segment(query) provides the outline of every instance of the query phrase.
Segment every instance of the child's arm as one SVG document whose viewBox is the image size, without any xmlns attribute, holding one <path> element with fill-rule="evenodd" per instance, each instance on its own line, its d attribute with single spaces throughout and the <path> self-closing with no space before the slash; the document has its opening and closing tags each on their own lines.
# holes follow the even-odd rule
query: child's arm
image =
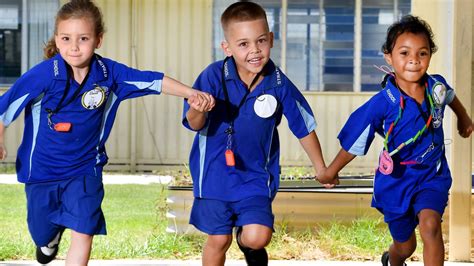
<svg viewBox="0 0 474 266">
<path fill-rule="evenodd" d="M 4 137 L 5 127 L 3 123 L 4 122 L 0 122 L 0 160 L 4 160 L 6 158 L 7 154 L 6 147 L 5 149 L 4 142 Z"/>
<path fill-rule="evenodd" d="M 322 183 L 325 184 L 329 183 L 333 184 L 337 184 L 339 183 L 338 176 L 339 171 L 357 156 L 348 152 L 343 149 L 341 149 L 329 166 L 322 174 L 317 176 L 317 180 Z"/>
<path fill-rule="evenodd" d="M 306 153 L 311 161 L 314 168 L 317 174 L 319 174 L 324 171 L 326 167 L 322 153 L 320 144 L 319 140 L 315 131 L 312 131 L 311 133 L 304 137 L 300 139 L 299 140 Z"/>
<path fill-rule="evenodd" d="M 194 89 L 193 89 L 183 84 L 178 81 L 168 77 L 164 75 L 163 79 L 162 90 L 163 93 L 188 98 L 188 103 L 190 107 L 186 115 L 189 125 L 193 130 L 197 130 L 201 129 L 204 125 L 206 120 L 206 113 L 212 109 L 215 104 L 215 100 L 211 94 Z"/>
<path fill-rule="evenodd" d="M 311 161 L 316 173 L 316 179 L 319 180 L 318 177 L 321 175 L 325 176 L 326 167 L 322 153 L 320 143 L 316 133 L 313 130 L 311 133 L 304 137 L 299 140 L 301 144 L 308 156 Z M 333 182 L 328 182 L 324 183 L 326 188 L 331 188 L 335 185 L 339 184 L 339 180 L 335 179 L 331 181 Z"/>
<path fill-rule="evenodd" d="M 473 130 L 473 124 L 471 119 L 467 113 L 466 110 L 462 104 L 457 97 L 456 95 L 453 100 L 449 105 L 450 107 L 456 115 L 457 117 L 457 127 L 459 135 L 465 138 L 469 137 L 471 134 Z"/>
<path fill-rule="evenodd" d="M 215 103 L 213 98 L 210 94 L 196 90 L 188 86 L 187 86 L 176 80 L 166 76 L 163 77 L 162 86 L 162 91 L 165 95 L 166 94 L 183 97 L 185 98 L 189 98 L 194 95 L 195 96 L 199 95 L 201 100 L 202 98 L 206 99 L 210 104 L 211 109 L 214 105 L 214 103 Z"/>
</svg>

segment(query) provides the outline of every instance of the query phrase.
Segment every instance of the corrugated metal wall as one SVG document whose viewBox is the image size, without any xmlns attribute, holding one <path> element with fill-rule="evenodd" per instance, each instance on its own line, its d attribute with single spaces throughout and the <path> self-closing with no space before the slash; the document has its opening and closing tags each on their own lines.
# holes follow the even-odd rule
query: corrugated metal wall
<svg viewBox="0 0 474 266">
<path fill-rule="evenodd" d="M 104 15 L 107 30 L 102 48 L 97 52 L 102 55 L 143 70 L 158 70 L 191 86 L 196 76 L 212 61 L 212 0 L 96 0 Z M 152 170 L 163 164 L 187 164 L 189 152 L 194 134 L 183 128 L 180 122 L 181 118 L 182 100 L 175 97 L 161 95 L 140 98 L 122 103 L 111 135 L 106 146 L 110 159 L 109 169 L 132 170 Z M 318 121 L 318 131 L 326 161 L 330 161 L 340 149 L 336 137 L 341 127 L 351 112 L 369 98 L 371 94 L 363 93 L 337 93 L 310 92 L 304 94 L 311 105 Z M 299 143 L 287 128 L 286 120 L 283 120 L 280 130 L 281 152 L 281 165 L 309 165 L 309 161 Z M 381 139 L 377 138 L 367 156 L 356 158 L 347 169 L 354 173 L 371 171 L 377 163 L 378 152 L 381 148 Z M 17 148 L 21 140 L 23 123 L 21 119 L 8 128 L 6 137 L 9 154 L 7 162 L 14 162 Z"/>
<path fill-rule="evenodd" d="M 103 47 L 99 52 L 105 56 L 118 60 L 140 69 L 148 69 L 161 71 L 170 76 L 190 85 L 201 71 L 211 62 L 212 32 L 212 0 L 152 0 L 132 1 L 122 0 L 118 2 L 111 0 L 96 1 L 102 8 L 108 29 Z M 181 118 L 182 100 L 169 96 L 152 96 L 126 102 L 121 106 L 119 115 L 107 145 L 111 168 L 149 170 L 156 168 L 156 164 L 186 164 L 194 134 L 183 128 L 180 122 Z M 316 114 L 319 124 L 318 133 L 321 139 L 326 158 L 333 158 L 338 151 L 339 145 L 335 137 L 340 127 L 353 109 L 368 98 L 370 94 L 330 94 L 320 93 L 306 95 Z M 282 164 L 291 165 L 308 165 L 309 161 L 295 138 L 289 131 L 285 120 L 280 128 L 282 148 Z M 377 154 L 358 158 L 351 165 L 372 169 L 375 164 Z"/>
<path fill-rule="evenodd" d="M 106 34 L 105 45 L 99 52 L 105 56 L 115 59 L 139 69 L 160 71 L 171 77 L 175 78 L 186 84 L 190 85 L 204 67 L 211 62 L 211 54 L 212 30 L 209 26 L 212 18 L 212 1 L 208 0 L 146 0 L 138 1 L 122 0 L 118 3 L 112 0 L 103 0 L 97 2 L 103 10 L 108 30 Z M 180 123 L 181 119 L 182 100 L 171 96 L 152 96 L 125 102 L 120 108 L 120 112 L 107 146 L 108 151 L 112 168 L 123 168 L 120 164 L 126 164 L 125 169 L 149 170 L 154 169 L 156 164 L 182 164 L 187 162 L 187 158 L 192 141 L 192 133 L 183 128 Z"/>
</svg>

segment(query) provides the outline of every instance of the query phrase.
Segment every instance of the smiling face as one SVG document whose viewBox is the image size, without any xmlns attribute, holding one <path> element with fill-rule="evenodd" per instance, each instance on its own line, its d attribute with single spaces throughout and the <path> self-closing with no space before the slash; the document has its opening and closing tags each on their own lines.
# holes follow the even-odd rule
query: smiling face
<svg viewBox="0 0 474 266">
<path fill-rule="evenodd" d="M 63 20 L 58 23 L 55 38 L 56 45 L 63 59 L 75 70 L 84 69 L 88 69 L 90 61 L 96 49 L 100 47 L 102 42 L 102 33 L 98 37 L 94 30 L 94 25 L 91 19 L 83 18 L 71 18 L 69 19 Z"/>
<path fill-rule="evenodd" d="M 431 53 L 428 38 L 423 34 L 415 34 L 406 32 L 399 35 L 396 40 L 395 44 L 391 53 L 384 55 L 385 61 L 393 67 L 398 85 L 403 88 L 408 87 L 417 83 L 419 85 L 428 69 L 431 57 Z"/>
<path fill-rule="evenodd" d="M 226 56 L 233 56 L 241 79 L 245 79 L 252 78 L 262 70 L 270 58 L 270 51 L 273 45 L 273 33 L 269 32 L 266 20 L 262 19 L 256 19 L 258 20 L 233 22 L 228 25 L 225 30 L 225 34 L 226 40 L 222 42 L 221 46 Z"/>
</svg>

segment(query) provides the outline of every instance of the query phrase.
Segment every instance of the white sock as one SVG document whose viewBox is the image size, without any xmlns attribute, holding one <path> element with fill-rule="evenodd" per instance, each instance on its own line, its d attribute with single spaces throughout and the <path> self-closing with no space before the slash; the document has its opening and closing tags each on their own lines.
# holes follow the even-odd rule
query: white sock
<svg viewBox="0 0 474 266">
<path fill-rule="evenodd" d="M 59 240 L 61 233 L 62 232 L 59 232 L 54 239 L 45 246 L 40 248 L 43 254 L 47 255 L 45 256 L 50 256 L 54 253 L 55 249 L 54 246 L 59 244 Z"/>
</svg>

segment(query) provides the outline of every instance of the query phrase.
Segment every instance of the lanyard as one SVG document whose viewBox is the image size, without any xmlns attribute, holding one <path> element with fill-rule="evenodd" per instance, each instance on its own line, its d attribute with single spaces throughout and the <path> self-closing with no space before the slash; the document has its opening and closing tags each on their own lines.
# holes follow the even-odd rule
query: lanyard
<svg viewBox="0 0 474 266">
<path fill-rule="evenodd" d="M 430 125 L 432 121 L 434 110 L 434 104 L 430 93 L 428 88 L 428 84 L 426 81 L 425 86 L 425 99 L 428 98 L 429 104 L 430 114 L 424 125 L 415 135 L 399 145 L 399 146 L 388 154 L 392 156 L 398 152 L 404 147 L 410 144 L 415 142 L 424 132 Z M 389 136 L 392 132 L 395 126 L 401 118 L 405 107 L 404 100 L 401 92 L 399 88 L 400 98 L 400 103 L 399 108 L 398 115 L 394 122 L 392 122 L 386 135 L 384 141 L 384 148 L 388 153 L 388 140 Z M 419 112 L 423 115 L 421 108 Z"/>
<path fill-rule="evenodd" d="M 54 110 L 47 108 L 45 110 L 48 114 L 48 124 L 52 129 L 54 126 L 54 124 L 51 119 L 53 115 L 58 113 L 61 109 L 72 102 L 78 95 L 87 82 L 89 75 L 90 71 L 90 67 L 86 75 L 86 76 L 83 81 L 74 92 L 72 97 L 63 105 L 63 103 L 70 89 L 71 77 L 70 72 L 73 70 L 67 65 L 66 65 L 68 70 L 67 73 L 67 77 L 66 84 L 63 95 L 62 96 L 58 104 L 55 108 Z"/>
<path fill-rule="evenodd" d="M 247 98 L 250 92 L 250 90 L 257 81 L 262 73 L 262 70 L 257 74 L 250 84 L 244 96 L 233 113 L 232 108 L 232 104 L 231 104 L 225 79 L 226 70 L 225 70 L 227 62 L 230 57 L 226 57 L 224 60 L 222 70 L 222 84 L 224 93 L 226 109 L 229 122 L 229 127 L 224 131 L 228 135 L 227 144 L 227 149 L 231 150 L 232 146 L 232 135 L 234 132 L 234 121 L 238 115 L 240 109 L 243 105 Z"/>
</svg>

